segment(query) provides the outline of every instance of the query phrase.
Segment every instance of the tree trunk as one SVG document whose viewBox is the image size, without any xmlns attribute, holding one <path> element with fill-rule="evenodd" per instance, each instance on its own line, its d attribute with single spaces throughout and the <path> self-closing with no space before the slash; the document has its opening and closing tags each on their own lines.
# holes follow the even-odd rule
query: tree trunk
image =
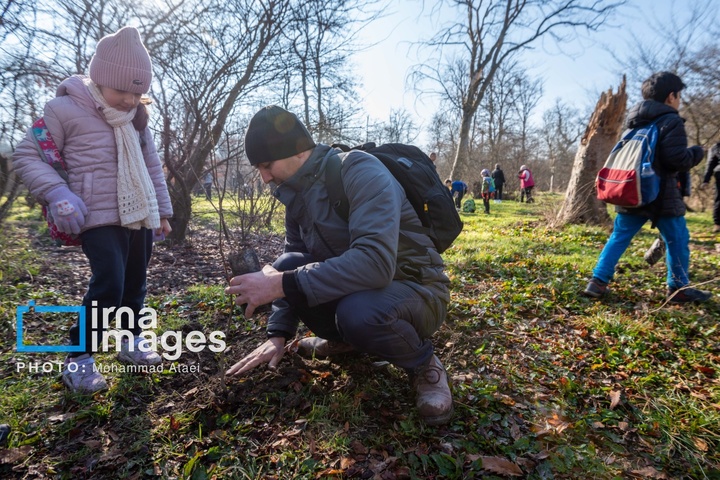
<svg viewBox="0 0 720 480">
<path fill-rule="evenodd" d="M 473 118 L 473 114 L 465 112 L 462 118 L 458 145 L 454 162 L 451 169 L 450 178 L 453 180 L 463 180 L 467 182 L 471 167 L 470 166 L 469 152 L 470 146 L 470 129 Z"/>
<path fill-rule="evenodd" d="M 610 217 L 607 211 L 607 205 L 597 199 L 595 184 L 597 173 L 602 167 L 610 152 L 618 140 L 625 119 L 627 99 L 626 88 L 626 80 L 624 76 L 616 95 L 610 90 L 603 93 L 599 99 L 581 142 L 574 163 L 564 202 L 558 214 L 559 224 L 590 224 L 601 225 L 610 223 Z"/>
<path fill-rule="evenodd" d="M 173 202 L 174 215 L 171 221 L 172 231 L 170 238 L 174 240 L 185 240 L 187 233 L 187 229 L 192 216 L 192 196 L 191 191 L 184 188 L 180 189 L 179 188 L 171 191 L 171 195 Z"/>
</svg>

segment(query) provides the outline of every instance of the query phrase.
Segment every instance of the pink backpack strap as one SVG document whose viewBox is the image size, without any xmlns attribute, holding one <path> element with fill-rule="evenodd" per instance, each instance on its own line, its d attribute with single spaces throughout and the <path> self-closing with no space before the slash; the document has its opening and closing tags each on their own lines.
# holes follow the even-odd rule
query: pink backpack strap
<svg viewBox="0 0 720 480">
<path fill-rule="evenodd" d="M 67 173 L 67 168 L 53 139 L 46 125 L 43 117 L 38 118 L 31 127 L 33 135 L 32 136 L 40 155 L 47 163 L 53 167 L 66 183 L 70 183 Z"/>
<path fill-rule="evenodd" d="M 69 178 L 67 172 L 67 168 L 53 139 L 42 117 L 33 123 L 32 128 L 32 137 L 35 143 L 41 158 L 54 168 L 60 177 L 69 185 Z M 50 235 L 57 245 L 77 246 L 82 244 L 79 236 L 64 233 L 59 231 L 47 207 L 43 205 L 42 213 L 47 222 Z"/>
</svg>

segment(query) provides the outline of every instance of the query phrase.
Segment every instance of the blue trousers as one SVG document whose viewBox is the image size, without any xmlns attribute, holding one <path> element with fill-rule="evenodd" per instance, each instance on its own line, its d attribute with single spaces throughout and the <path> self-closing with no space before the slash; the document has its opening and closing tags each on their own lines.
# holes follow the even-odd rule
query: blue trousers
<svg viewBox="0 0 720 480">
<path fill-rule="evenodd" d="M 675 289 L 684 287 L 689 284 L 689 234 L 684 217 L 660 217 L 657 222 L 657 226 L 666 245 L 667 283 L 668 287 Z M 613 278 L 616 264 L 629 245 L 632 239 L 649 219 L 643 216 L 618 213 L 614 223 L 614 228 L 598 259 L 597 263 L 593 271 L 593 276 L 605 282 L 609 282 Z"/>
<path fill-rule="evenodd" d="M 464 196 L 464 192 L 460 191 L 453 191 L 452 193 L 454 197 L 456 208 L 459 209 L 461 208 L 461 203 Z"/>
<path fill-rule="evenodd" d="M 312 307 L 305 305 L 291 307 L 294 313 L 316 336 L 329 340 L 346 342 L 358 350 L 380 358 L 402 368 L 412 370 L 427 363 L 433 353 L 433 346 L 429 338 L 442 324 L 446 316 L 446 303 L 432 294 L 422 295 L 418 292 L 425 287 L 402 281 L 393 281 L 387 287 L 356 292 L 335 301 Z M 285 253 L 272 265 L 279 271 L 291 270 L 314 261 L 310 255 L 301 253 Z"/>
<path fill-rule="evenodd" d="M 82 233 L 82 249 L 89 261 L 92 275 L 82 303 L 86 310 L 86 353 L 92 353 L 92 338 L 96 338 L 99 346 L 103 330 L 92 331 L 92 301 L 97 302 L 95 309 L 98 322 L 102 322 L 103 309 L 109 307 L 129 307 L 134 312 L 136 324 L 133 328 L 128 328 L 126 316 L 122 316 L 123 323 L 122 327 L 137 335 L 142 331 L 137 325 L 140 311 L 143 307 L 146 293 L 146 274 L 152 251 L 152 230 L 147 229 L 133 230 L 118 226 L 107 226 L 90 229 Z M 79 327 L 76 325 L 69 330 L 71 345 L 79 345 Z M 114 316 L 110 316 L 111 325 L 114 325 Z M 83 353 L 74 353 L 69 356 L 77 356 Z"/>
</svg>

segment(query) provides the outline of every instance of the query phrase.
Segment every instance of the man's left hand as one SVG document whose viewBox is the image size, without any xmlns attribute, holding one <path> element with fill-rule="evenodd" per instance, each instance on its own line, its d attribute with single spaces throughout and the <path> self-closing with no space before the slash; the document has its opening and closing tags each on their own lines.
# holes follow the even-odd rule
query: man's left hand
<svg viewBox="0 0 720 480">
<path fill-rule="evenodd" d="M 266 363 L 270 369 L 275 369 L 285 353 L 285 339 L 282 337 L 272 337 L 259 346 L 251 353 L 236 363 L 226 371 L 226 375 L 240 375 L 251 370 L 260 365 Z"/>
<path fill-rule="evenodd" d="M 257 307 L 270 303 L 275 300 L 284 296 L 282 285 L 282 272 L 278 271 L 270 265 L 266 265 L 261 271 L 233 277 L 230 281 L 230 286 L 225 289 L 225 293 L 236 295 L 235 303 L 238 305 L 247 304 L 245 312 L 245 317 L 251 317 Z"/>
</svg>

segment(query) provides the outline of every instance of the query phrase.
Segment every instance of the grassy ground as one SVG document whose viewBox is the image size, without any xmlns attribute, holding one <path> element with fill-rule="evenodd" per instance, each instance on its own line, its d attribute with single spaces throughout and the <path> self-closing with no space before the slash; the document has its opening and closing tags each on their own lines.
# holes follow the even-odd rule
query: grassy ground
<svg viewBox="0 0 720 480">
<path fill-rule="evenodd" d="M 447 322 L 433 339 L 453 381 L 455 416 L 448 426 L 430 429 L 418 421 L 404 373 L 363 355 L 325 361 L 286 356 L 277 372 L 263 369 L 241 380 L 224 379 L 221 372 L 262 340 L 265 313 L 246 321 L 222 292 L 223 274 L 209 207 L 205 205 L 186 245 L 159 245 L 151 268 L 148 304 L 159 311 L 158 331 L 224 331 L 229 348 L 223 353 L 186 353 L 157 374 L 109 373 L 110 390 L 90 398 L 66 393 L 56 372 L 30 371 L 19 364 L 61 362 L 56 354 L 22 354 L 15 352 L 15 308 L 33 298 L 38 305 L 77 305 L 88 280 L 83 258 L 78 249 L 56 249 L 48 244 L 36 215 L 18 205 L 15 216 L 2 232 L 0 254 L 0 379 L 0 421 L 14 428 L 6 449 L 0 449 L 0 478 L 155 478 L 310 479 L 321 478 L 446 479 L 523 477 L 531 479 L 720 478 L 720 332 L 720 237 L 711 233 L 712 221 L 707 213 L 688 214 L 691 237 L 691 279 L 716 295 L 705 305 L 672 306 L 664 304 L 665 265 L 647 266 L 641 257 L 656 235 L 645 228 L 621 260 L 609 297 L 599 302 L 579 296 L 608 233 L 606 229 L 581 226 L 551 228 L 559 196 L 540 195 L 533 205 L 506 202 L 491 205 L 492 213 L 462 215 L 467 228 L 445 257 L 452 282 L 452 301 Z M 65 337 L 66 323 L 37 320 L 33 327 L 37 341 L 59 342 Z M 261 252 L 262 261 L 271 261 L 282 243 L 272 235 Z M 112 355 L 102 354 L 97 362 L 114 365 Z"/>
</svg>

